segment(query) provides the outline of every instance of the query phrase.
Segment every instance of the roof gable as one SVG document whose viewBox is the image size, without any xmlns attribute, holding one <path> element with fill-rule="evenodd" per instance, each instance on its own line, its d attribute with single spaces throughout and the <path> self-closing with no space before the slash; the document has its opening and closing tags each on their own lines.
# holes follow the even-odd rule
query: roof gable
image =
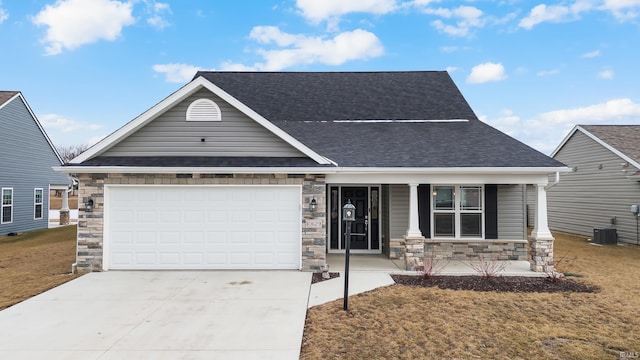
<svg viewBox="0 0 640 360">
<path fill-rule="evenodd" d="M 266 129 L 273 134 L 315 161 L 319 164 L 329 164 L 331 161 L 314 152 L 306 146 L 273 124 L 256 112 L 204 78 L 199 77 L 184 86 L 142 114 L 111 134 L 77 157 L 69 162 L 72 164 L 79 164 L 95 157 L 101 155 L 167 111 L 198 91 L 204 88 L 208 90 Z"/>
<path fill-rule="evenodd" d="M 58 160 L 61 165 L 63 162 L 54 145 L 45 131 L 43 127 L 35 115 L 27 102 L 24 98 L 21 92 L 15 91 L 0 91 L 0 111 L 1 111 L 10 104 L 14 101 L 19 100 L 22 104 L 37 127 L 40 133 L 43 137 L 47 144 L 49 149 L 51 150 L 57 160 Z"/>
<path fill-rule="evenodd" d="M 551 156 L 554 158 L 573 136 L 577 132 L 581 132 L 599 144 L 634 166 L 640 169 L 640 150 L 637 145 L 640 141 L 640 125 L 576 125 L 569 133 L 552 153 Z"/>
</svg>

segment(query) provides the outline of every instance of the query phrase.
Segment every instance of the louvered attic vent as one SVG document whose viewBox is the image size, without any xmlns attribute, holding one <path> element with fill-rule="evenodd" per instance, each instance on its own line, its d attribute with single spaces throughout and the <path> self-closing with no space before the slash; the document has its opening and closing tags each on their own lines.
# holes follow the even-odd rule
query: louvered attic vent
<svg viewBox="0 0 640 360">
<path fill-rule="evenodd" d="M 221 114 L 220 109 L 217 104 L 213 101 L 209 99 L 202 98 L 194 101 L 190 104 L 187 110 L 186 115 L 186 121 L 221 121 Z"/>
</svg>

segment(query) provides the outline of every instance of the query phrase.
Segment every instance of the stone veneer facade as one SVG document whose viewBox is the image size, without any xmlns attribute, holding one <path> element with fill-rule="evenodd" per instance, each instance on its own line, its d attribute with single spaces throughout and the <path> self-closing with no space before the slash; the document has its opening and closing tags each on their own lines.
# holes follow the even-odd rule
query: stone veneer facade
<svg viewBox="0 0 640 360">
<path fill-rule="evenodd" d="M 79 181 L 79 212 L 77 246 L 76 272 L 83 273 L 103 270 L 104 192 L 104 185 L 117 184 L 178 185 L 214 185 L 223 184 L 238 185 L 242 184 L 263 185 L 272 185 L 285 184 L 302 186 L 302 247 L 302 271 L 320 271 L 322 266 L 326 263 L 326 220 L 325 211 L 326 188 L 324 175 L 284 174 L 113 174 L 98 173 L 89 174 L 75 174 Z M 84 203 L 87 198 L 93 199 L 94 207 L 92 212 L 85 212 Z M 312 197 L 316 199 L 318 207 L 316 212 L 311 212 L 308 207 Z"/>
<path fill-rule="evenodd" d="M 416 265 L 421 266 L 423 256 L 433 256 L 437 259 L 441 259 L 463 261 L 471 261 L 476 260 L 481 256 L 491 260 L 520 261 L 526 261 L 528 258 L 527 245 L 527 240 L 491 240 L 469 241 L 452 240 L 450 241 L 434 241 L 429 239 L 411 238 L 406 238 L 402 240 L 391 240 L 390 258 L 395 259 L 405 259 L 406 270 L 415 270 Z M 551 259 L 546 256 L 545 260 Z"/>
</svg>

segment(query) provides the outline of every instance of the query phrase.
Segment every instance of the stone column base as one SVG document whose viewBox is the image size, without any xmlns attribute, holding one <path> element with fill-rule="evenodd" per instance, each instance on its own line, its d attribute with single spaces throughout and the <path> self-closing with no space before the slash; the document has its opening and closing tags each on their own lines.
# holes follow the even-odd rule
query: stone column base
<svg viewBox="0 0 640 360">
<path fill-rule="evenodd" d="M 60 210 L 59 215 L 59 225 L 68 225 L 70 221 L 70 211 L 68 210 Z"/>
<path fill-rule="evenodd" d="M 542 239 L 530 238 L 530 253 L 529 260 L 532 271 L 549 273 L 554 271 L 553 256 L 553 247 L 554 239 Z"/>
<path fill-rule="evenodd" d="M 410 271 L 414 271 L 417 266 L 422 266 L 422 263 L 424 255 L 424 247 L 425 237 L 421 236 L 417 237 L 411 236 L 405 236 L 405 266 L 406 270 Z"/>
</svg>

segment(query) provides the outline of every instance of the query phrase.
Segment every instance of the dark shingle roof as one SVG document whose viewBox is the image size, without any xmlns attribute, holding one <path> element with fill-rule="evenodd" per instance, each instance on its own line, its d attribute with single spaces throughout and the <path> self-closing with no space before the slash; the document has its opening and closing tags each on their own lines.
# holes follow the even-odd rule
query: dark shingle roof
<svg viewBox="0 0 640 360">
<path fill-rule="evenodd" d="M 607 144 L 621 152 L 637 162 L 640 162 L 640 147 L 637 145 L 640 144 L 640 125 L 579 125 L 581 127 L 597 137 Z"/>
<path fill-rule="evenodd" d="M 19 93 L 16 91 L 0 91 L 0 105 L 4 104 L 7 101 L 17 94 Z"/>
<path fill-rule="evenodd" d="M 165 167 L 306 167 L 319 166 L 316 162 L 309 158 L 277 157 L 191 157 L 178 156 L 174 157 L 167 156 L 145 157 L 107 157 L 103 156 L 90 159 L 79 165 L 84 166 L 120 166 Z M 71 165 L 77 166 L 76 163 Z"/>
<path fill-rule="evenodd" d="M 287 121 L 315 121 L 381 119 L 387 120 L 398 119 L 476 119 L 475 115 L 446 71 L 424 71 L 422 72 L 198 72 L 195 77 L 202 76 L 272 122 Z"/>
<path fill-rule="evenodd" d="M 202 76 L 321 155 L 337 162 L 339 166 L 353 167 L 559 167 L 563 164 L 481 122 L 477 117 L 446 71 L 418 71 L 411 72 L 198 72 L 195 77 Z M 467 122 L 335 122 L 343 120 L 449 120 L 466 118 Z"/>
</svg>

